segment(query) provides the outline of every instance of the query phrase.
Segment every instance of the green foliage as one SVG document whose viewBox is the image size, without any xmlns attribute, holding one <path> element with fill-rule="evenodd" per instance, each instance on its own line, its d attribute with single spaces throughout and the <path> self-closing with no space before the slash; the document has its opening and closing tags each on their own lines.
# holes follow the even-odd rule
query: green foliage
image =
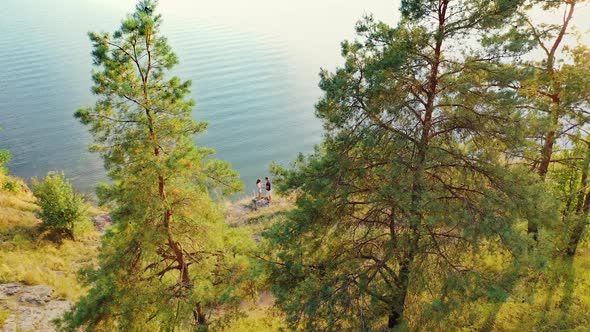
<svg viewBox="0 0 590 332">
<path fill-rule="evenodd" d="M 16 193 L 19 191 L 19 187 L 20 187 L 18 182 L 13 180 L 7 179 L 9 178 L 4 177 L 3 180 L 2 185 L 2 189 L 9 192 Z"/>
<path fill-rule="evenodd" d="M 227 325 L 235 317 L 239 317 L 239 300 L 249 292 L 247 280 L 250 261 L 246 254 L 252 245 L 248 235 L 237 229 L 230 229 L 223 221 L 223 211 L 219 202 L 213 200 L 243 189 L 236 173 L 228 163 L 212 159 L 213 150 L 193 145 L 193 135 L 204 132 L 207 124 L 191 119 L 192 100 L 187 99 L 191 82 L 165 76 L 177 62 L 177 58 L 160 32 L 161 16 L 155 13 L 156 1 L 143 0 L 137 4 L 135 12 L 124 19 L 120 28 L 111 35 L 107 33 L 89 33 L 93 45 L 94 83 L 93 91 L 99 99 L 94 106 L 78 110 L 75 115 L 83 124 L 88 125 L 95 141 L 91 149 L 102 156 L 113 185 L 101 185 L 97 192 L 100 202 L 112 206 L 113 228 L 104 236 L 99 269 L 83 271 L 83 278 L 92 288 L 65 317 L 61 324 L 62 330 L 93 329 L 126 331 L 199 330 Z"/>
<path fill-rule="evenodd" d="M 402 21 L 394 28 L 369 16 L 357 24 L 358 40 L 341 44 L 345 63 L 334 72 L 322 71 L 320 86 L 325 93 L 315 109 L 326 130 L 325 141 L 309 156 L 299 155 L 290 169 L 272 163 L 278 190 L 296 197 L 296 209 L 278 199 L 265 211 L 224 210 L 219 199 L 242 189 L 237 173 L 225 162 L 212 159 L 214 150 L 193 145 L 193 136 L 204 132 L 207 124 L 191 119 L 190 82 L 166 75 L 179 61 L 160 32 L 161 16 L 155 14 L 156 1 L 142 0 L 114 33 L 89 33 L 93 48 L 95 106 L 79 109 L 75 115 L 96 138 L 91 150 L 101 155 L 112 182 L 96 188 L 99 201 L 110 209 L 114 224 L 104 237 L 97 269 L 94 260 L 96 238 L 88 240 L 89 248 L 67 240 L 59 247 L 38 238 L 34 205 L 6 196 L 8 190 L 21 196 L 23 184 L 0 173 L 0 281 L 51 284 L 65 297 L 76 300 L 85 289 L 73 280 L 72 265 L 85 266 L 80 278 L 90 289 L 58 324 L 61 330 L 152 331 L 194 330 L 251 331 L 284 329 L 336 331 L 403 330 L 476 330 L 487 331 L 580 330 L 588 326 L 590 265 L 584 235 L 590 212 L 590 137 L 587 132 L 590 95 L 590 50 L 584 45 L 563 45 L 574 9 L 582 1 L 498 0 L 422 0 L 401 2 Z M 93 234 L 81 203 L 62 173 L 51 173 L 43 182 L 33 181 L 44 224 L 64 235 Z M 529 10 L 566 10 L 560 24 L 535 23 Z M 0 150 L 0 168 L 11 158 L 6 150 Z M 273 298 L 258 289 L 272 289 L 279 313 L 272 306 Z M 529 57 L 533 50 L 545 55 L 541 60 Z"/>
<path fill-rule="evenodd" d="M 0 149 L 0 172 L 6 173 L 6 168 L 4 167 L 4 163 L 5 164 L 11 160 L 11 155 L 9 151 L 5 149 Z"/>
<path fill-rule="evenodd" d="M 11 155 L 9 151 L 5 149 L 0 149 L 0 173 L 6 173 L 6 168 L 4 167 L 4 163 L 5 164 L 11 160 Z M 2 130 L 1 126 L 0 128 L 0 132 Z"/>
<path fill-rule="evenodd" d="M 14 182 L 10 181 L 5 175 L 8 170 L 4 165 L 11 160 L 11 156 L 10 151 L 4 149 L 0 149 L 0 185 L 3 190 L 15 192 L 17 189 Z M 0 126 L 0 132 L 2 129 Z"/>
<path fill-rule="evenodd" d="M 32 186 L 33 193 L 37 199 L 37 203 L 42 210 L 37 214 L 42 221 L 42 227 L 47 230 L 59 235 L 74 239 L 74 229 L 76 225 L 88 219 L 82 196 L 76 193 L 72 185 L 62 172 L 49 172 L 47 176 L 41 181 L 35 178 L 32 180 L 33 188 Z"/>
<path fill-rule="evenodd" d="M 275 166 L 283 190 L 297 193 L 297 208 L 289 214 L 286 222 L 275 225 L 266 235 L 273 249 L 268 266 L 278 304 L 287 314 L 290 327 L 303 330 L 379 330 L 384 328 L 439 329 L 445 324 L 456 329 L 476 324 L 475 320 L 463 321 L 460 313 L 476 301 L 502 302 L 510 295 L 502 289 L 514 280 L 514 266 L 526 266 L 527 240 L 519 230 L 522 220 L 548 223 L 556 219 L 554 200 L 544 194 L 544 188 L 524 167 L 510 162 L 526 143 L 522 130 L 526 122 L 518 111 L 517 95 L 510 86 L 510 69 L 503 64 L 504 52 L 470 48 L 470 35 L 495 29 L 511 18 L 516 8 L 507 1 L 407 1 L 402 3 L 402 13 L 406 18 L 395 28 L 368 18 L 357 25 L 359 40 L 343 43 L 344 66 L 333 73 L 322 71 L 320 86 L 326 92 L 317 105 L 316 112 L 327 132 L 323 143 L 312 156 L 298 158 L 289 171 Z"/>
<path fill-rule="evenodd" d="M 279 306 L 287 313 L 290 326 L 295 329 L 370 330 L 393 327 L 399 329 L 458 330 L 462 329 L 501 330 L 576 329 L 586 323 L 572 307 L 577 282 L 584 279 L 573 272 L 573 261 L 590 215 L 590 139 L 587 134 L 590 88 L 588 47 L 565 45 L 563 37 L 569 33 L 573 14 L 580 1 L 555 2 L 547 1 L 401 1 L 402 22 L 394 28 L 368 18 L 357 25 L 358 41 L 342 43 L 345 65 L 333 73 L 322 71 L 320 86 L 326 94 L 316 107 L 327 131 L 325 142 L 310 157 L 299 156 L 290 170 L 273 164 L 275 175 L 284 183 L 279 189 L 298 193 L 297 208 L 266 234 L 272 247 L 268 266 Z M 538 23 L 529 16 L 530 11 L 541 8 L 551 13 L 563 9 L 563 20 L 558 24 Z M 530 320 L 511 321 L 510 310 L 516 309 L 530 316 Z M 535 50 L 545 56 L 541 61 L 528 55 Z M 483 35 L 475 49 L 473 35 Z M 560 305 L 560 310 L 550 310 L 549 305 Z M 552 300 L 554 290 L 560 300 Z"/>
<path fill-rule="evenodd" d="M 19 178 L 9 176 L 5 174 L 0 174 L 0 191 L 3 191 L 14 194 L 25 193 L 29 191 L 29 188 L 23 180 Z"/>
<path fill-rule="evenodd" d="M 558 234 L 554 233 L 549 227 L 545 229 L 546 238 L 541 240 L 550 242 L 555 236 L 564 238 L 559 241 L 572 242 L 567 252 L 569 256 L 575 252 L 575 245 L 579 240 L 572 238 L 572 232 L 563 232 L 563 228 L 577 229 L 573 233 L 580 233 L 583 228 L 577 220 L 582 212 L 582 219 L 586 219 L 588 214 L 579 209 L 570 209 L 572 196 L 577 197 L 576 191 L 583 193 L 588 191 L 581 178 L 588 171 L 572 160 L 584 160 L 584 153 L 573 155 L 578 141 L 586 136 L 590 90 L 590 80 L 587 74 L 590 68 L 587 46 L 567 44 L 567 35 L 571 34 L 574 16 L 583 1 L 548 1 L 528 0 L 518 11 L 508 28 L 484 38 L 484 45 L 506 50 L 513 60 L 513 81 L 510 85 L 518 95 L 520 112 L 527 118 L 528 125 L 523 132 L 528 139 L 528 144 L 520 151 L 519 156 L 544 181 L 554 185 L 556 179 L 562 177 L 563 173 L 578 173 L 579 181 L 570 188 L 570 193 L 555 196 L 566 206 L 561 209 L 564 223 L 560 224 Z M 527 231 L 535 240 L 539 239 L 540 230 L 548 225 L 539 225 L 530 220 Z M 563 14 L 558 23 L 548 22 L 547 17 L 553 17 L 557 13 Z M 563 189 L 558 186 L 551 189 L 556 194 Z M 536 51 L 537 56 L 526 56 L 529 51 Z M 568 156 L 565 160 L 558 157 L 560 155 Z M 552 169 L 556 169 L 557 173 L 552 175 Z M 577 206 L 584 206 L 583 202 Z"/>
<path fill-rule="evenodd" d="M 77 270 L 83 266 L 94 265 L 99 242 L 99 234 L 92 228 L 83 232 L 78 229 L 74 230 L 77 241 L 65 239 L 59 245 L 39 236 L 41 232 L 40 226 L 41 222 L 35 215 L 41 209 L 35 204 L 36 199 L 23 183 L 23 189 L 16 193 L 0 191 L 0 283 L 18 282 L 30 285 L 48 285 L 55 289 L 55 296 L 74 301 L 87 291 L 77 280 Z M 21 183 L 22 179 L 10 178 L 17 183 Z M 77 226 L 88 225 L 83 223 Z"/>
<path fill-rule="evenodd" d="M 268 306 L 263 306 L 257 305 L 250 308 L 248 308 L 247 315 L 236 320 L 230 325 L 219 330 L 223 332 L 266 332 L 281 331 L 285 329 L 284 318 L 281 312 L 275 308 Z"/>
</svg>

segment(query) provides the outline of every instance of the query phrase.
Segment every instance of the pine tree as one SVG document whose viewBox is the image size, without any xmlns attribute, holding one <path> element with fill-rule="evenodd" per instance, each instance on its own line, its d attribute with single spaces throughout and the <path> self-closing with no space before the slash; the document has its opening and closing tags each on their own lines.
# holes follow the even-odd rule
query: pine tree
<svg viewBox="0 0 590 332">
<path fill-rule="evenodd" d="M 522 101 L 521 108 L 528 118 L 530 125 L 528 136 L 533 144 L 533 150 L 523 155 L 524 159 L 530 161 L 530 169 L 538 174 L 541 180 L 551 185 L 556 182 L 551 168 L 556 168 L 558 174 L 562 174 L 565 167 L 576 173 L 578 178 L 585 172 L 580 163 L 585 157 L 581 149 L 573 149 L 588 134 L 585 128 L 588 123 L 588 96 L 590 92 L 588 49 L 582 45 L 568 45 L 566 38 L 572 34 L 575 12 L 580 1 L 574 0 L 561 2 L 531 0 L 520 11 L 514 26 L 501 40 L 507 45 L 519 45 L 526 53 L 537 52 L 542 56 L 525 56 L 525 60 L 515 59 L 520 78 L 512 87 L 517 90 Z M 564 253 L 573 254 L 578 241 L 573 239 L 581 234 L 580 223 L 586 224 L 579 208 L 585 204 L 580 200 L 572 210 L 570 197 L 579 197 L 575 192 L 585 193 L 588 188 L 581 181 L 567 193 L 561 192 L 558 187 L 553 190 L 563 202 L 562 219 L 566 222 L 558 225 L 558 232 L 566 234 Z M 548 23 L 539 18 L 533 19 L 529 14 L 531 9 L 542 10 L 549 16 L 562 10 L 563 14 L 559 23 Z M 528 233 L 538 241 L 540 226 L 532 219 L 528 226 Z M 574 150 L 581 153 L 573 156 Z M 563 232 L 564 228 L 570 231 Z"/>
<path fill-rule="evenodd" d="M 516 110 L 518 98 L 510 86 L 515 78 L 503 69 L 503 53 L 474 48 L 478 41 L 471 36 L 497 27 L 512 16 L 519 3 L 514 1 L 401 1 L 402 22 L 395 28 L 368 18 L 358 24 L 359 41 L 342 43 L 346 64 L 334 73 L 322 71 L 320 86 L 326 93 L 317 106 L 317 113 L 327 132 L 323 144 L 309 157 L 300 156 L 291 170 L 280 170 L 284 183 L 282 190 L 295 191 L 298 196 L 297 206 L 286 223 L 278 224 L 266 234 L 275 253 L 275 262 L 269 265 L 278 305 L 288 313 L 291 327 L 307 330 L 372 330 L 399 327 L 403 320 L 413 328 L 454 328 L 443 318 L 464 304 L 482 298 L 500 299 L 508 296 L 497 283 L 502 272 L 523 250 L 523 240 L 515 227 L 522 218 L 542 219 L 544 211 L 538 202 L 545 197 L 525 168 L 509 164 L 509 158 L 524 145 L 522 131 L 523 121 Z M 491 253 L 500 263 L 487 261 Z"/>
<path fill-rule="evenodd" d="M 161 16 L 155 13 L 156 1 L 142 0 L 137 4 L 135 12 L 124 19 L 120 28 L 111 35 L 107 33 L 89 33 L 93 48 L 93 92 L 99 98 L 94 106 L 78 110 L 75 115 L 82 123 L 89 126 L 95 140 L 91 150 L 100 153 L 113 185 L 101 185 L 97 191 L 100 201 L 117 207 L 112 211 L 113 227 L 104 237 L 97 270 L 85 271 L 86 280 L 92 288 L 65 317 L 61 327 L 65 330 L 75 330 L 80 327 L 89 330 L 148 331 L 205 330 L 212 324 L 223 322 L 223 316 L 236 311 L 241 290 L 240 281 L 247 264 L 242 251 L 247 240 L 236 238 L 236 234 L 225 226 L 220 206 L 212 198 L 239 191 L 242 187 L 237 174 L 228 163 L 212 159 L 213 150 L 193 145 L 193 136 L 206 130 L 206 123 L 192 121 L 191 112 L 194 102 L 187 98 L 191 81 L 182 81 L 177 77 L 167 78 L 166 74 L 177 62 L 177 58 L 160 32 Z"/>
<path fill-rule="evenodd" d="M 529 100 L 530 109 L 536 110 L 536 117 L 544 124 L 540 133 L 535 133 L 540 136 L 538 153 L 534 157 L 531 169 L 538 173 L 541 179 L 545 180 L 554 156 L 559 151 L 555 143 L 562 139 L 569 140 L 568 135 L 574 133 L 583 123 L 576 123 L 580 118 L 576 113 L 580 112 L 575 98 L 567 98 L 565 94 L 571 94 L 564 85 L 567 80 L 567 69 L 560 66 L 559 61 L 563 59 L 561 51 L 565 42 L 564 39 L 571 25 L 576 6 L 578 1 L 574 0 L 565 2 L 543 1 L 531 1 L 529 6 L 535 5 L 540 6 L 545 10 L 550 11 L 563 7 L 564 13 L 562 22 L 558 24 L 537 23 L 527 16 L 525 11 L 521 13 L 521 26 L 517 35 L 530 39 L 529 43 L 534 45 L 534 49 L 542 51 L 544 57 L 540 60 L 523 62 L 522 71 L 528 73 L 518 86 L 519 93 Z M 532 222 L 528 224 L 528 232 L 538 241 L 539 228 L 536 223 Z"/>
</svg>

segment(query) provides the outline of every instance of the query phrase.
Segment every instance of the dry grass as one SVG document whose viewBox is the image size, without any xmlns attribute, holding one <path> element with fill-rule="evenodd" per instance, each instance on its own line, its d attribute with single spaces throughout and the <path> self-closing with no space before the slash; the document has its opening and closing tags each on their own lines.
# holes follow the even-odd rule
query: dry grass
<svg viewBox="0 0 590 332">
<path fill-rule="evenodd" d="M 258 234 L 268 228 L 272 223 L 280 220 L 288 210 L 292 209 L 294 205 L 294 197 L 289 196 L 285 197 L 274 195 L 272 205 L 259 207 L 255 209 L 251 199 L 249 198 L 234 202 L 228 202 L 226 205 L 226 222 L 233 227 L 243 227 L 247 228 L 255 234 Z"/>
<path fill-rule="evenodd" d="M 10 316 L 10 312 L 0 309 L 0 327 L 2 327 L 6 322 L 6 321 Z"/>
<path fill-rule="evenodd" d="M 246 316 L 232 321 L 232 323 L 221 330 L 223 332 L 268 332 L 285 330 L 287 326 L 284 322 L 285 320 L 284 315 L 277 309 L 271 306 L 255 306 L 253 305 L 245 309 Z"/>
<path fill-rule="evenodd" d="M 78 225 L 75 231 L 76 241 L 64 240 L 61 244 L 57 244 L 43 237 L 40 230 L 41 221 L 34 214 L 39 209 L 31 192 L 19 179 L 5 177 L 22 185 L 18 191 L 8 191 L 0 189 L 0 283 L 18 282 L 30 285 L 47 285 L 54 288 L 57 297 L 75 301 L 88 291 L 77 280 L 78 270 L 82 267 L 95 265 L 100 243 L 100 234 L 95 231 L 91 222 Z M 275 222 L 280 222 L 285 214 L 294 204 L 292 198 L 276 197 L 271 205 L 252 210 L 250 198 L 226 205 L 226 220 L 232 227 L 245 228 L 258 240 L 259 234 Z M 269 292 L 263 292 L 257 301 L 243 301 L 242 310 L 247 315 L 232 322 L 224 331 L 278 331 L 285 328 L 283 315 L 273 306 L 274 300 Z M 89 204 L 88 211 L 90 216 L 101 215 L 106 212 Z M 5 312 L 0 311 L 0 327 L 2 322 Z"/>
<path fill-rule="evenodd" d="M 34 215 L 38 208 L 34 203 L 35 199 L 26 186 L 17 191 L 0 190 L 0 283 L 13 282 L 19 282 L 31 285 L 47 285 L 55 288 L 57 297 L 73 300 L 77 300 L 86 290 L 77 282 L 77 272 L 80 267 L 94 264 L 99 244 L 100 235 L 94 229 L 90 220 L 76 227 L 77 241 L 64 240 L 61 244 L 57 244 L 44 238 L 40 231 L 40 220 Z M 19 181 L 20 180 L 3 176 L 3 180 Z"/>
<path fill-rule="evenodd" d="M 549 266 L 536 278 L 525 280 L 518 285 L 511 297 L 499 311 L 493 331 L 590 331 L 590 249 L 587 242 L 581 244 L 575 257 L 571 259 L 557 258 L 551 261 Z"/>
</svg>

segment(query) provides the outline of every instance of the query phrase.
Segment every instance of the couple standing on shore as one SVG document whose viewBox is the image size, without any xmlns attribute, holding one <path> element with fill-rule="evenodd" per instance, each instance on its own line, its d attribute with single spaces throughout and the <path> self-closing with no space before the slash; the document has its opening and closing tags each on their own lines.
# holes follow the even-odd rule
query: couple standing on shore
<svg viewBox="0 0 590 332">
<path fill-rule="evenodd" d="M 266 191 L 266 198 L 269 204 L 271 201 L 271 183 L 269 178 L 265 176 L 265 182 L 266 180 L 264 187 Z M 257 191 L 257 199 L 260 200 L 263 198 L 262 193 L 263 185 L 261 180 L 257 179 L 256 183 Z"/>
</svg>

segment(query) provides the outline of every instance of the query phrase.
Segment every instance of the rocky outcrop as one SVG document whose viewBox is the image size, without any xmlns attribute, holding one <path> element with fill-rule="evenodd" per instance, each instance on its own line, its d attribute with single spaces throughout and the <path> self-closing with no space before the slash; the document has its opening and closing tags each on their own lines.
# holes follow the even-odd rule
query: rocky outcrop
<svg viewBox="0 0 590 332">
<path fill-rule="evenodd" d="M 250 206 L 250 209 L 255 211 L 259 208 L 269 207 L 270 205 L 269 201 L 265 198 L 261 198 L 263 199 L 252 199 Z"/>
<path fill-rule="evenodd" d="M 55 331 L 52 321 L 62 316 L 70 307 L 71 303 L 67 301 L 53 299 L 54 290 L 50 287 L 41 285 L 37 286 L 31 286 L 16 283 L 0 284 L 0 310 L 11 313 L 2 326 L 0 326 L 0 332 L 33 331 Z"/>
<path fill-rule="evenodd" d="M 109 213 L 92 218 L 93 222 L 97 231 L 102 232 L 100 233 L 105 232 L 106 229 L 112 225 L 112 219 Z"/>
</svg>

